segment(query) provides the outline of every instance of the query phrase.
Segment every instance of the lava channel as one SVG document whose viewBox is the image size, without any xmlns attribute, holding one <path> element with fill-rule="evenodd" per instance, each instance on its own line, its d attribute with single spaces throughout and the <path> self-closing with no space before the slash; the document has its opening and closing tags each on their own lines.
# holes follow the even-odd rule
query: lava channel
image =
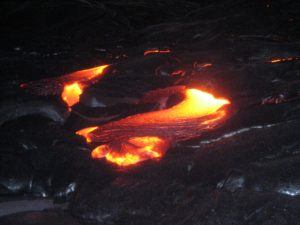
<svg viewBox="0 0 300 225">
<path fill-rule="evenodd" d="M 87 142 L 94 144 L 102 143 L 91 152 L 92 158 L 103 158 L 120 166 L 128 166 L 148 159 L 161 158 L 169 147 L 176 142 L 187 140 L 199 136 L 203 131 L 212 129 L 223 122 L 226 118 L 227 112 L 225 105 L 231 104 L 227 99 L 219 98 L 215 98 L 213 95 L 198 89 L 187 88 L 183 86 L 176 86 L 163 89 L 159 89 L 146 94 L 144 99 L 146 102 L 155 99 L 159 96 L 163 98 L 176 92 L 181 92 L 186 97 L 179 103 L 169 108 L 156 111 L 133 115 L 120 120 L 111 122 L 97 127 L 90 127 L 77 131 L 76 133 L 86 138 Z"/>
</svg>

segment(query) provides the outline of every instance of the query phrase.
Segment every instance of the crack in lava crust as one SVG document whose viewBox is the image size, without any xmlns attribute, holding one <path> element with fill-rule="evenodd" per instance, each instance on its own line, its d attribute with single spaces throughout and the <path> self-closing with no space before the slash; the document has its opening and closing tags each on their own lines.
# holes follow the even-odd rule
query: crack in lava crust
<svg viewBox="0 0 300 225">
<path fill-rule="evenodd" d="M 204 131 L 214 128 L 225 120 L 227 111 L 224 106 L 230 104 L 228 100 L 220 98 L 215 98 L 213 95 L 197 89 L 192 89 L 180 86 L 176 86 L 150 92 L 155 98 L 159 95 L 169 95 L 177 91 L 184 93 L 185 99 L 177 105 L 167 109 L 144 113 L 130 116 L 120 120 L 108 123 L 98 127 L 93 127 L 82 129 L 76 133 L 85 137 L 87 142 L 98 143 L 106 143 L 95 148 L 92 152 L 92 158 L 105 158 L 109 161 L 117 164 L 120 166 L 128 166 L 149 159 L 160 158 L 166 151 L 172 143 L 189 139 L 199 136 Z"/>
</svg>

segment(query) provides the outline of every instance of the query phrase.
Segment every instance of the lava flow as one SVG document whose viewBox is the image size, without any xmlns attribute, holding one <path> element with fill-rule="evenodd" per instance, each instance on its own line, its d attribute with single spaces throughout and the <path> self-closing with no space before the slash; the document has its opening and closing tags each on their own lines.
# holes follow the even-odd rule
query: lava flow
<svg viewBox="0 0 300 225">
<path fill-rule="evenodd" d="M 226 110 L 223 106 L 231 103 L 227 99 L 216 98 L 210 94 L 200 90 L 187 88 L 183 86 L 176 86 L 150 92 L 145 96 L 146 101 L 169 96 L 177 92 L 184 94 L 185 99 L 178 104 L 170 108 L 156 111 L 133 115 L 120 120 L 108 123 L 98 127 L 94 127 L 86 128 L 77 132 L 77 134 L 84 136 L 88 142 L 97 143 L 105 143 L 92 150 L 92 158 L 103 158 L 120 166 L 128 166 L 149 159 L 158 158 L 162 156 L 170 146 L 173 143 L 199 136 L 203 131 L 211 129 L 220 124 L 226 118 Z"/>
<path fill-rule="evenodd" d="M 64 86 L 64 89 L 61 96 L 64 102 L 65 101 L 68 105 L 69 107 L 73 106 L 75 104 L 80 101 L 80 96 L 83 92 L 82 87 L 78 82 L 77 82 L 67 85 Z"/>
<path fill-rule="evenodd" d="M 138 163 L 138 162 L 143 161 L 148 159 L 152 159 L 161 157 L 165 150 L 168 148 L 169 144 L 167 141 L 155 136 L 147 136 L 143 137 L 137 137 L 129 138 L 126 142 L 120 143 L 120 145 L 115 146 L 106 144 L 96 147 L 92 152 L 92 158 L 106 158 L 107 160 L 120 166 L 126 166 Z"/>
<path fill-rule="evenodd" d="M 78 71 L 69 74 L 54 78 L 42 79 L 44 80 L 30 82 L 27 84 L 21 84 L 20 87 L 28 89 L 32 92 L 39 95 L 61 95 L 62 100 L 66 102 L 69 107 L 70 107 L 79 102 L 80 95 L 82 94 L 84 89 L 93 83 L 101 79 L 104 74 L 105 70 L 110 65 L 102 65 L 92 68 Z"/>
<path fill-rule="evenodd" d="M 171 50 L 169 49 L 159 50 L 161 49 L 148 49 L 150 50 L 145 50 L 144 52 L 144 56 L 151 54 L 166 54 L 171 53 Z"/>
<path fill-rule="evenodd" d="M 95 79 L 99 79 L 104 73 L 103 74 L 104 69 L 108 67 L 108 65 L 103 65 L 98 67 L 97 67 L 80 71 L 78 71 L 72 74 L 70 74 L 70 76 L 72 75 L 75 81 L 70 83 L 68 82 L 64 83 L 64 88 L 61 96 L 62 98 L 67 104 L 70 107 L 79 102 L 80 98 L 80 96 L 83 92 L 83 90 L 86 86 L 90 85 L 91 82 L 95 82 Z"/>
<path fill-rule="evenodd" d="M 274 58 L 268 61 L 268 62 L 273 64 L 277 63 L 288 62 L 298 60 L 298 57 L 287 57 L 285 58 Z"/>
</svg>

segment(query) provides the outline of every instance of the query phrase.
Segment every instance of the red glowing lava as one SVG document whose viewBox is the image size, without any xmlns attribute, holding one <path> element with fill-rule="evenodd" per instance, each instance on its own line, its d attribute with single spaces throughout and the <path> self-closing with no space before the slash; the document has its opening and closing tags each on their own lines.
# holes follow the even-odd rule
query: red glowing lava
<svg viewBox="0 0 300 225">
<path fill-rule="evenodd" d="M 266 62 L 274 64 L 279 63 L 293 61 L 298 60 L 298 58 L 296 57 L 288 57 L 284 58 L 274 58 Z"/>
<path fill-rule="evenodd" d="M 185 75 L 185 71 L 183 70 L 176 70 L 172 72 L 171 75 L 171 76 L 176 77 L 184 77 Z"/>
<path fill-rule="evenodd" d="M 205 63 L 200 66 L 203 68 L 211 67 L 213 65 L 210 63 Z"/>
<path fill-rule="evenodd" d="M 169 49 L 159 50 L 161 49 L 148 49 L 150 50 L 145 50 L 144 52 L 144 56 L 151 54 L 166 54 L 171 53 L 171 50 Z"/>
<path fill-rule="evenodd" d="M 88 138 L 88 134 L 94 130 L 98 128 L 96 127 L 89 127 L 84 129 L 83 129 L 76 132 L 76 134 L 81 135 L 79 136 L 83 136 L 87 139 L 86 140 L 88 143 L 91 142 L 91 139 Z"/>
<path fill-rule="evenodd" d="M 196 69 L 198 71 L 205 70 L 203 69 L 208 69 L 214 65 L 211 63 L 200 63 L 196 61 L 196 63 L 195 61 L 193 65 L 194 69 Z"/>
<path fill-rule="evenodd" d="M 162 156 L 172 143 L 189 139 L 200 135 L 205 130 L 211 129 L 215 127 L 223 121 L 226 115 L 226 111 L 222 107 L 230 103 L 227 99 L 217 98 L 210 94 L 197 89 L 189 89 L 182 86 L 177 86 L 156 91 L 152 91 L 152 97 L 158 94 L 169 92 L 171 95 L 175 91 L 183 91 L 185 96 L 184 100 L 171 108 L 135 115 L 97 127 L 86 128 L 77 132 L 77 134 L 84 136 L 87 141 L 95 143 L 101 142 L 106 144 L 101 145 L 94 149 L 92 153 L 92 158 L 105 158 L 109 161 L 117 164 L 121 166 L 128 166 L 149 159 L 158 158 Z"/>
</svg>

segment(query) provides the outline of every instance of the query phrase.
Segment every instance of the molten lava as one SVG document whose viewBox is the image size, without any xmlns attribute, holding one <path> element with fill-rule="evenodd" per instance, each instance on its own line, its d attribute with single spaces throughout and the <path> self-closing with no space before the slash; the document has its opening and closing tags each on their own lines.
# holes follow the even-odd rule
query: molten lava
<svg viewBox="0 0 300 225">
<path fill-rule="evenodd" d="M 88 143 L 91 142 L 91 138 L 90 140 L 87 135 L 88 134 L 94 130 L 98 128 L 96 127 L 90 127 L 83 129 L 76 132 L 76 134 L 82 136 L 86 137 L 86 140 Z"/>
<path fill-rule="evenodd" d="M 108 67 L 108 65 L 105 65 L 93 68 L 75 72 L 75 73 L 68 75 L 71 76 L 76 81 L 70 84 L 69 83 L 64 85 L 64 88 L 61 96 L 62 98 L 67 104 L 70 107 L 79 102 L 80 98 L 80 96 L 83 92 L 83 89 L 96 79 L 98 80 L 103 74 L 104 69 Z"/>
<path fill-rule="evenodd" d="M 97 78 L 100 78 L 104 71 L 109 65 L 104 65 L 100 66 L 92 68 L 79 71 L 78 71 L 65 76 L 69 76 L 69 81 L 67 79 L 66 82 L 68 82 L 72 80 L 73 81 L 84 82 L 91 81 Z"/>
<path fill-rule="evenodd" d="M 168 147 L 169 143 L 161 138 L 153 136 L 147 136 L 143 137 L 134 137 L 129 139 L 125 142 L 121 143 L 119 146 L 115 146 L 107 144 L 99 146 L 92 151 L 92 158 L 105 158 L 107 160 L 120 166 L 126 166 L 138 163 L 138 162 L 143 161 L 148 159 L 152 159 L 161 157 Z"/>
<path fill-rule="evenodd" d="M 202 91 L 197 89 L 189 89 L 182 86 L 176 86 L 171 88 L 161 89 L 151 92 L 152 97 L 156 96 L 164 97 L 172 95 L 175 91 L 184 92 L 185 98 L 182 102 L 170 108 L 131 116 L 120 120 L 108 123 L 98 127 L 86 128 L 76 133 L 83 136 L 90 142 L 97 143 L 106 143 L 99 146 L 92 151 L 92 158 L 105 158 L 109 161 L 117 164 L 121 166 L 127 166 L 149 159 L 158 158 L 162 156 L 172 143 L 189 139 L 200 135 L 203 131 L 214 128 L 223 121 L 226 115 L 226 111 L 221 107 L 231 103 L 225 99 L 216 98 L 211 94 Z M 151 96 L 147 95 L 149 100 Z"/>
<path fill-rule="evenodd" d="M 20 87 L 25 88 L 29 90 L 35 94 L 42 95 L 61 95 L 62 98 L 68 105 L 70 107 L 75 104 L 79 101 L 79 97 L 82 93 L 84 89 L 93 83 L 101 79 L 104 74 L 105 70 L 109 65 L 104 65 L 80 71 L 54 78 L 42 79 L 44 80 L 30 82 L 27 84 L 21 84 Z"/>
<path fill-rule="evenodd" d="M 171 53 L 171 50 L 167 49 L 163 50 L 157 49 L 148 49 L 150 50 L 145 50 L 144 52 L 144 56 L 151 54 L 166 54 Z"/>
<path fill-rule="evenodd" d="M 273 64 L 278 63 L 293 61 L 298 60 L 298 58 L 296 57 L 288 57 L 284 58 L 274 58 L 268 61 L 268 62 Z"/>
<path fill-rule="evenodd" d="M 61 96 L 62 98 L 68 105 L 70 107 L 79 102 L 80 95 L 84 92 L 83 91 L 82 85 L 78 84 L 80 83 L 75 82 L 75 83 L 69 85 L 65 85 Z"/>
</svg>

